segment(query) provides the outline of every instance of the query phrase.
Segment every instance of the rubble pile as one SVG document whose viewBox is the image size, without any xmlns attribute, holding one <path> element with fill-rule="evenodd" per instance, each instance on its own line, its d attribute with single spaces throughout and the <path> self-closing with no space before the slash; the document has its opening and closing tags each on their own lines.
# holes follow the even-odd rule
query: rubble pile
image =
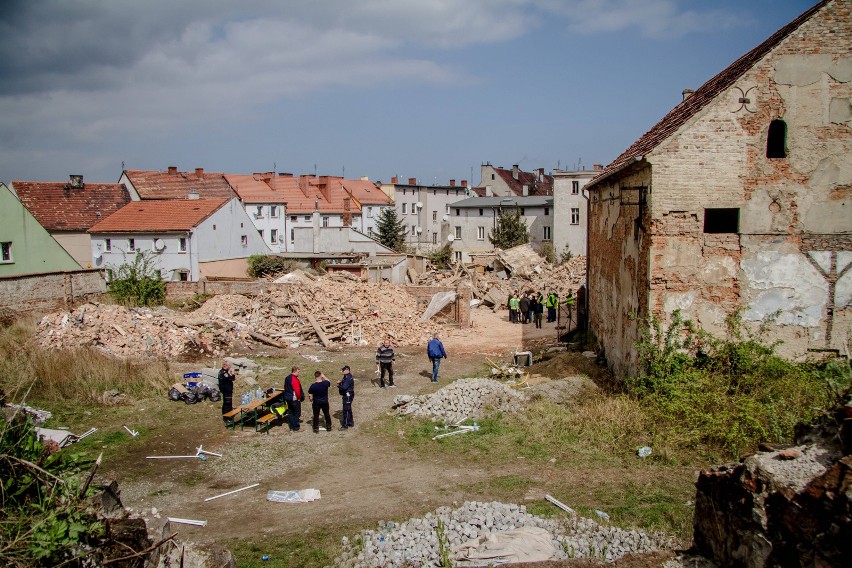
<svg viewBox="0 0 852 568">
<path fill-rule="evenodd" d="M 553 290 L 563 299 L 569 290 L 575 293 L 586 278 L 586 257 L 575 257 L 563 264 L 555 265 L 551 264 L 533 250 L 529 243 L 503 251 L 498 249 L 494 254 L 474 255 L 474 262 L 467 265 L 457 264 L 452 271 L 439 272 L 431 271 L 418 275 L 408 272 L 412 283 L 421 285 L 456 286 L 466 281 L 470 283 L 475 298 L 481 300 L 483 304 L 498 309 L 505 304 L 511 292 L 535 291 L 546 294 Z"/>
<path fill-rule="evenodd" d="M 195 354 L 218 354 L 233 341 L 250 339 L 282 348 L 296 346 L 307 341 L 317 341 L 326 347 L 338 342 L 357 345 L 376 345 L 389 335 L 398 346 L 421 344 L 428 338 L 436 323 L 420 322 L 417 300 L 402 287 L 346 280 L 343 285 L 340 278 L 318 278 L 309 285 L 298 283 L 259 294 L 253 297 L 230 294 L 217 295 L 206 301 L 197 311 L 190 313 L 177 312 L 163 308 L 130 308 L 114 305 L 88 303 L 71 312 L 59 312 L 44 316 L 38 326 L 37 336 L 41 345 L 56 349 L 93 346 L 112 356 L 123 357 L 141 356 L 172 358 Z"/>
<path fill-rule="evenodd" d="M 58 312 L 44 316 L 39 322 L 36 337 L 43 347 L 58 349 L 67 349 L 85 346 L 92 346 L 112 356 L 125 358 L 143 356 L 162 358 L 174 358 L 193 353 L 213 353 L 227 343 L 227 339 L 212 329 L 197 329 L 176 323 L 174 313 L 167 309 L 130 308 L 114 305 L 88 303 L 71 312 Z"/>
<path fill-rule="evenodd" d="M 412 566 L 442 566 L 441 546 L 451 547 L 455 566 L 483 566 L 484 560 L 471 562 L 464 560 L 462 545 L 471 540 L 506 531 L 534 527 L 548 532 L 553 551 L 552 560 L 565 560 L 571 558 L 595 558 L 608 561 L 614 561 L 628 554 L 671 548 L 673 544 L 669 539 L 635 530 L 628 531 L 612 526 L 599 524 L 587 518 L 578 517 L 562 520 L 541 518 L 528 513 L 524 506 L 494 502 L 489 503 L 470 501 L 455 510 L 444 506 L 420 518 L 413 518 L 401 524 L 381 521 L 378 530 L 366 530 L 361 532 L 358 539 L 342 538 L 342 552 L 332 565 L 336 568 L 383 566 L 391 567 Z M 439 537 L 439 521 L 443 528 L 443 537 Z M 355 546 L 356 539 L 364 546 Z"/>
<path fill-rule="evenodd" d="M 432 394 L 415 396 L 407 395 L 399 395 L 395 397 L 393 403 L 399 414 L 430 418 L 447 423 L 454 423 L 469 418 L 480 418 L 488 410 L 499 412 L 510 412 L 518 409 L 525 399 L 522 394 L 508 386 L 495 380 L 480 378 L 469 378 L 456 381 Z"/>
</svg>

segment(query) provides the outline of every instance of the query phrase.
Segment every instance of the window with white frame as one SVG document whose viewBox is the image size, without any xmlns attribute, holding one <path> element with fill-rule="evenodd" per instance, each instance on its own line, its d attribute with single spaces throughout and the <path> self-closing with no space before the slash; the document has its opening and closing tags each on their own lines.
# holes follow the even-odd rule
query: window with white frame
<svg viewBox="0 0 852 568">
<path fill-rule="evenodd" d="M 368 218 L 372 218 L 373 216 L 373 207 L 368 207 L 367 210 L 367 214 Z"/>
<path fill-rule="evenodd" d="M 572 194 L 576 195 L 579 194 L 579 181 L 577 180 L 573 180 L 572 183 Z"/>
<path fill-rule="evenodd" d="M 454 251 L 454 258 L 455 262 L 461 262 L 462 260 L 462 252 L 460 251 Z"/>
<path fill-rule="evenodd" d="M 329 227 L 330 219 L 330 217 L 328 216 L 323 216 L 322 219 L 322 226 L 325 227 Z"/>
<path fill-rule="evenodd" d="M 256 209 L 255 217 L 259 219 L 262 218 L 263 218 L 263 206 L 257 206 Z"/>
<path fill-rule="evenodd" d="M 241 235 L 241 245 L 245 247 L 249 246 L 248 245 L 248 236 L 246 235 Z"/>
<path fill-rule="evenodd" d="M 407 203 L 402 203 L 401 206 L 401 212 L 402 214 L 406 214 L 407 212 Z"/>
<path fill-rule="evenodd" d="M 543 240 L 547 241 L 551 240 L 551 227 L 547 226 L 543 226 Z"/>
<path fill-rule="evenodd" d="M 311 215 L 304 215 L 304 221 L 309 222 L 311 221 Z"/>
<path fill-rule="evenodd" d="M 294 216 L 290 216 L 290 221 L 293 222 L 297 222 L 297 216 L 293 215 Z"/>
<path fill-rule="evenodd" d="M 571 208 L 571 224 L 574 225 L 578 225 L 580 222 L 580 209 L 578 208 Z"/>
<path fill-rule="evenodd" d="M 136 250 L 135 239 L 131 238 L 129 239 L 128 240 L 128 251 L 134 251 Z"/>
<path fill-rule="evenodd" d="M 186 252 L 187 250 L 187 239 L 185 238 L 179 238 L 179 252 Z"/>
<path fill-rule="evenodd" d="M 437 210 L 433 210 L 432 213 L 432 221 L 435 222 L 437 221 Z"/>
<path fill-rule="evenodd" d="M 457 239 L 461 239 L 462 237 L 462 227 L 460 226 L 455 226 L 455 238 Z"/>
<path fill-rule="evenodd" d="M 432 242 L 433 244 L 437 244 L 437 237 L 438 237 L 437 233 L 433 233 L 432 236 Z"/>
<path fill-rule="evenodd" d="M 10 263 L 14 262 L 12 255 L 12 241 L 0 243 L 0 262 L 5 263 Z"/>
<path fill-rule="evenodd" d="M 112 246 L 111 239 L 105 239 L 104 244 L 104 249 L 107 253 L 112 251 Z"/>
<path fill-rule="evenodd" d="M 270 243 L 273 244 L 277 244 L 278 238 L 278 230 L 276 229 L 271 229 L 270 232 Z"/>
<path fill-rule="evenodd" d="M 485 238 L 485 227 L 480 226 L 477 230 L 477 239 L 480 240 L 484 240 Z"/>
<path fill-rule="evenodd" d="M 278 206 L 276 205 L 270 205 L 270 217 L 275 218 L 279 217 Z"/>
</svg>

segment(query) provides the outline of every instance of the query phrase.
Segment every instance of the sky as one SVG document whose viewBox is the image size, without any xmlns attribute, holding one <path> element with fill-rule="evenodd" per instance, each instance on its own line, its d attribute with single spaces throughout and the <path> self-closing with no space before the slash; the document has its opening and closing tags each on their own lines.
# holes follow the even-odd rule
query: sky
<svg viewBox="0 0 852 568">
<path fill-rule="evenodd" d="M 609 163 L 680 101 L 683 88 L 696 88 L 817 2 L 808 0 L 399 0 L 2 0 L 0 14 L 0 180 L 66 181 L 69 174 L 83 174 L 86 182 L 116 182 L 126 169 L 165 170 L 168 166 L 231 173 L 273 171 L 389 181 L 392 175 L 430 185 L 465 179 L 478 184 L 481 163 L 504 167 L 581 169 Z"/>
</svg>

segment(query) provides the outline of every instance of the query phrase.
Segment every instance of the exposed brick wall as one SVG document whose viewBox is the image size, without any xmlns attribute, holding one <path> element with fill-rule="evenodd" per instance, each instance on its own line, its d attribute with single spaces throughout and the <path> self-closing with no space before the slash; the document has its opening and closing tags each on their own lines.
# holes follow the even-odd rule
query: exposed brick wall
<svg viewBox="0 0 852 568">
<path fill-rule="evenodd" d="M 71 307 L 99 296 L 105 292 L 106 288 L 103 270 L 82 270 L 74 271 L 16 276 L 0 277 L 0 319 L 11 319 L 27 313 L 42 313 Z"/>
</svg>

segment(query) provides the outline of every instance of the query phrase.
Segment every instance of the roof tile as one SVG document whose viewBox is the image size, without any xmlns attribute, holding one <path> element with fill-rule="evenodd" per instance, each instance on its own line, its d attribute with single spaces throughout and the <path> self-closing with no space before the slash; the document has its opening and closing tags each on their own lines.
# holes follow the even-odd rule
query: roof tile
<svg viewBox="0 0 852 568">
<path fill-rule="evenodd" d="M 126 188 L 120 184 L 96 183 L 84 183 L 82 188 L 73 188 L 66 182 L 19 181 L 11 181 L 11 185 L 21 202 L 47 231 L 84 231 L 112 214 L 131 200 Z"/>
<path fill-rule="evenodd" d="M 155 233 L 189 231 L 195 227 L 230 200 L 226 199 L 216 199 L 178 200 L 148 200 L 131 202 L 89 229 L 89 233 Z"/>
</svg>

